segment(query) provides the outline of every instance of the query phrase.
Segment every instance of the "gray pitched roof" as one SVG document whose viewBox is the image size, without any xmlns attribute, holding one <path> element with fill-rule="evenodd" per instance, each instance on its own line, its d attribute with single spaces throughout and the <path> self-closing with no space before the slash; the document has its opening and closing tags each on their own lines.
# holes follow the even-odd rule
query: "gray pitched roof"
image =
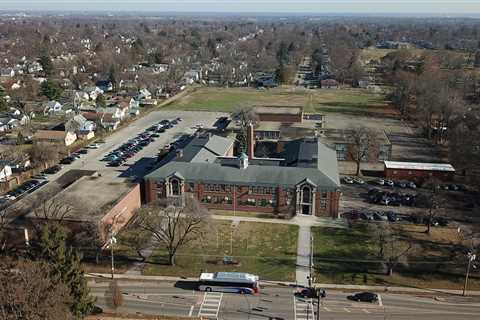
<svg viewBox="0 0 480 320">
<path fill-rule="evenodd" d="M 323 173 L 315 168 L 284 167 L 274 166 L 266 166 L 250 165 L 245 169 L 228 166 L 222 166 L 217 163 L 193 163 L 173 161 L 156 170 L 145 177 L 148 180 L 163 180 L 177 171 L 186 178 L 186 181 L 201 181 L 207 183 L 219 183 L 241 185 L 261 185 L 270 186 L 275 185 L 294 186 L 307 178 L 323 190 L 334 190 L 338 188 L 339 184 Z"/>
<path fill-rule="evenodd" d="M 178 161 L 189 162 L 214 162 L 218 156 L 224 156 L 227 152 L 232 146 L 234 142 L 232 139 L 225 138 L 220 136 L 212 135 L 214 136 L 197 137 L 186 146 L 183 150 L 183 157 Z"/>
</svg>

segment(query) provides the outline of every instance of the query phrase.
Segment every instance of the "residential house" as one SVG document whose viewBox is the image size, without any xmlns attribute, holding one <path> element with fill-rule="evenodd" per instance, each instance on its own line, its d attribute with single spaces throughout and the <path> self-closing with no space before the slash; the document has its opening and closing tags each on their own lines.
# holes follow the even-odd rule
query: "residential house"
<svg viewBox="0 0 480 320">
<path fill-rule="evenodd" d="M 88 120 L 93 121 L 93 122 L 107 130 L 116 130 L 121 121 L 117 118 L 114 118 L 111 114 L 100 112 L 83 112 L 82 115 Z"/>
<path fill-rule="evenodd" d="M 15 76 L 15 72 L 13 68 L 0 68 L 0 77 L 9 78 L 10 78 Z"/>
<path fill-rule="evenodd" d="M 98 96 L 104 94 L 104 91 L 100 88 L 96 86 L 87 86 L 89 87 L 85 87 L 84 90 L 87 94 L 88 93 L 90 99 L 94 101 L 96 100 Z"/>
<path fill-rule="evenodd" d="M 10 161 L 9 160 L 9 165 L 11 168 L 13 172 L 22 172 L 30 168 L 31 167 L 31 163 L 30 158 L 28 155 L 29 154 L 24 154 L 14 160 Z"/>
<path fill-rule="evenodd" d="M 9 178 L 12 174 L 12 169 L 9 164 L 9 162 L 4 160 L 0 160 L 0 181 L 4 181 L 8 180 L 8 176 Z"/>
<path fill-rule="evenodd" d="M 48 115 L 57 114 L 63 111 L 63 105 L 57 101 L 53 100 L 48 102 L 47 103 L 44 109 L 44 115 Z"/>
<path fill-rule="evenodd" d="M 111 92 L 113 89 L 113 85 L 111 81 L 105 80 L 100 80 L 95 83 L 96 87 L 100 89 L 104 92 Z"/>
<path fill-rule="evenodd" d="M 119 83 L 119 88 L 122 89 L 128 90 L 129 89 L 137 89 L 137 82 L 133 80 L 120 80 Z"/>
<path fill-rule="evenodd" d="M 38 130 L 34 135 L 33 140 L 38 143 L 50 143 L 63 145 L 68 146 L 74 143 L 77 139 L 76 133 L 70 131 L 50 130 Z"/>
<path fill-rule="evenodd" d="M 76 132 L 78 138 L 86 140 L 92 139 L 94 137 L 94 133 L 96 126 L 95 121 L 87 120 L 82 114 L 76 115 L 65 123 L 65 127 L 66 131 Z"/>
<path fill-rule="evenodd" d="M 141 101 L 142 100 L 148 100 L 152 99 L 152 95 L 148 89 L 144 88 L 140 90 L 138 95 L 137 96 L 137 100 Z"/>
</svg>

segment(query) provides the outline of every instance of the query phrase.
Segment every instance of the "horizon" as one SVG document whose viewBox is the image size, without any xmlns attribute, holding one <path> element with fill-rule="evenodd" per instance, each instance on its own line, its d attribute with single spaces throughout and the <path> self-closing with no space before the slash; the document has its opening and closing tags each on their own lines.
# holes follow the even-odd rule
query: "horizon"
<svg viewBox="0 0 480 320">
<path fill-rule="evenodd" d="M 393 1 L 381 0 L 339 0 L 335 1 L 313 0 L 302 0 L 298 1 L 288 0 L 261 0 L 257 1 L 249 0 L 233 0 L 229 1 L 217 0 L 179 0 L 175 1 L 165 0 L 142 0 L 138 1 L 124 0 L 102 0 L 98 1 L 88 0 L 66 0 L 62 1 L 56 0 L 45 1 L 41 0 L 0 0 L 1 7 L 0 12 L 23 12 L 27 13 L 44 12 L 96 12 L 116 14 L 121 13 L 139 13 L 187 15 L 196 14 L 203 15 L 207 14 L 244 15 L 308 15 L 315 16 L 322 15 L 409 16 L 453 16 L 457 17 L 468 16 L 480 16 L 480 1 L 472 0 L 451 1 L 447 0 L 423 0 L 419 1 L 407 0 L 397 0 Z"/>
</svg>

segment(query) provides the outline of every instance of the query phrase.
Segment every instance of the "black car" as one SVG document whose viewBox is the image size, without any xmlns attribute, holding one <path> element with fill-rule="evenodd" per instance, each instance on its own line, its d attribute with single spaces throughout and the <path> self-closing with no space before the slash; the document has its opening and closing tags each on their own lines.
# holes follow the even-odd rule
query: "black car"
<svg viewBox="0 0 480 320">
<path fill-rule="evenodd" d="M 108 166 L 115 167 L 117 167 L 121 165 L 122 163 L 122 161 L 112 161 L 108 163 Z"/>
<path fill-rule="evenodd" d="M 45 170 L 44 173 L 49 174 L 54 174 L 61 170 L 61 167 L 59 165 L 55 165 Z"/>
<path fill-rule="evenodd" d="M 373 303 L 378 301 L 378 296 L 376 293 L 368 292 L 362 292 L 352 295 L 351 295 L 346 298 L 353 301 L 364 302 L 368 302 Z"/>
<path fill-rule="evenodd" d="M 318 298 L 318 294 L 320 293 L 320 297 L 323 298 L 327 297 L 324 289 L 317 290 L 314 288 L 302 288 L 295 292 L 295 296 L 303 298 L 315 299 Z"/>
<path fill-rule="evenodd" d="M 81 149 L 77 151 L 79 154 L 87 154 L 88 153 L 88 149 Z"/>
<path fill-rule="evenodd" d="M 71 157 L 67 157 L 63 159 L 60 162 L 60 164 L 69 164 L 73 163 L 73 162 L 75 159 Z"/>
</svg>

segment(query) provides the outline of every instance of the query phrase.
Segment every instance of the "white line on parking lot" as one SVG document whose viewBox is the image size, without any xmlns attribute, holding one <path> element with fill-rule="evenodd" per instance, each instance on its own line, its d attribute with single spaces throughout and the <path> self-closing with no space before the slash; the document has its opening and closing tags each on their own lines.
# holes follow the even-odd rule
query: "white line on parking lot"
<svg viewBox="0 0 480 320">
<path fill-rule="evenodd" d="M 362 309 L 362 311 L 366 313 L 370 313 L 371 312 L 366 309 Z"/>
<path fill-rule="evenodd" d="M 351 311 L 347 308 L 343 308 L 345 312 L 350 313 Z"/>
</svg>

